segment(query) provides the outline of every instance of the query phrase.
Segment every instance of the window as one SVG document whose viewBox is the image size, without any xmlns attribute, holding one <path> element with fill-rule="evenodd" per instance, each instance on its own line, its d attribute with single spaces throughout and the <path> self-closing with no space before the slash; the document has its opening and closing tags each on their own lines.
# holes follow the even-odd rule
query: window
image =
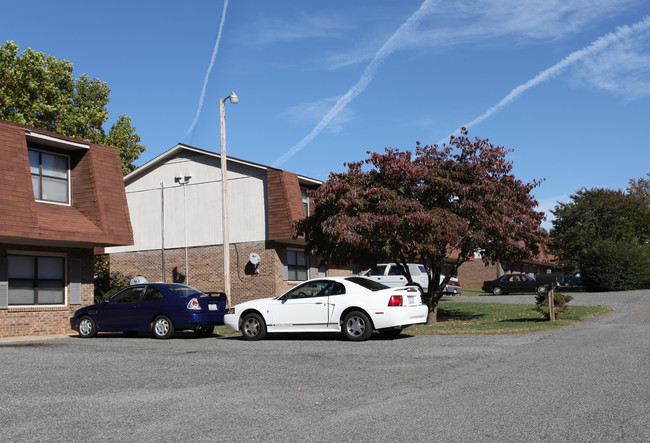
<svg viewBox="0 0 650 443">
<path fill-rule="evenodd" d="M 124 303 L 128 303 L 139 302 L 142 294 L 146 287 L 143 286 L 128 288 L 118 293 L 111 298 L 111 303 L 117 303 L 119 304 Z"/>
<path fill-rule="evenodd" d="M 144 294 L 143 300 L 147 301 L 154 300 L 160 300 L 165 298 L 163 294 L 156 288 L 152 286 L 149 286 L 146 291 L 145 296 Z"/>
<path fill-rule="evenodd" d="M 345 280 L 357 284 L 363 287 L 372 291 L 376 291 L 383 290 L 389 288 L 389 287 L 381 283 L 362 277 L 349 277 Z"/>
<path fill-rule="evenodd" d="M 303 206 L 305 217 L 309 216 L 309 199 L 306 188 L 300 187 L 302 199 Z"/>
<path fill-rule="evenodd" d="M 202 292 L 194 288 L 185 285 L 179 284 L 173 284 L 165 284 L 165 288 L 174 294 L 179 297 L 202 296 L 203 294 Z"/>
<path fill-rule="evenodd" d="M 304 252 L 300 251 L 288 250 L 286 251 L 287 257 L 287 270 L 288 272 L 287 279 L 291 281 L 303 281 L 308 279 L 308 269 L 307 258 Z"/>
<path fill-rule="evenodd" d="M 368 274 L 368 275 L 375 276 L 383 276 L 385 272 L 386 268 L 386 265 L 381 265 L 374 268 L 372 268 Z"/>
<path fill-rule="evenodd" d="M 317 282 L 312 282 L 303 284 L 295 288 L 286 294 L 283 298 L 290 299 L 298 299 L 316 297 L 321 297 L 329 295 L 330 291 L 332 287 L 333 283 L 328 281 L 319 281 Z"/>
<path fill-rule="evenodd" d="M 8 305 L 51 305 L 64 303 L 65 287 L 65 257 L 50 256 L 8 255 Z"/>
<path fill-rule="evenodd" d="M 335 282 L 332 290 L 330 295 L 338 295 L 345 294 L 346 292 L 345 286 L 339 282 Z"/>
<path fill-rule="evenodd" d="M 69 174 L 68 157 L 29 149 L 28 153 L 29 155 L 30 168 L 35 199 L 45 201 L 61 203 L 69 203 L 68 180 Z"/>
</svg>

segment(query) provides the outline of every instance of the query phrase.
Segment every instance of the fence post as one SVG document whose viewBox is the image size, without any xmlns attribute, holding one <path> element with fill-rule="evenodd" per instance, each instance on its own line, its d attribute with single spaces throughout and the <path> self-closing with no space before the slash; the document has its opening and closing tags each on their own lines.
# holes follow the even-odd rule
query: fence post
<svg viewBox="0 0 650 443">
<path fill-rule="evenodd" d="M 553 285 L 548 293 L 549 307 L 549 309 L 550 321 L 554 321 L 556 320 L 555 316 L 554 307 L 554 292 L 555 290 Z"/>
</svg>

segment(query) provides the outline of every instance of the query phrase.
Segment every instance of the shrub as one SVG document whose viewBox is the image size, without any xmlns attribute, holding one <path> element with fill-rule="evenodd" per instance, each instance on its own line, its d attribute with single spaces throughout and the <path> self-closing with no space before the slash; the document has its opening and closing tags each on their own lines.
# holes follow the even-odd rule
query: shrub
<svg viewBox="0 0 650 443">
<path fill-rule="evenodd" d="M 647 246 L 632 242 L 607 239 L 594 242 L 591 248 L 582 255 L 581 262 L 581 269 L 585 288 L 590 291 L 620 291 L 647 288 L 650 284 L 650 252 Z"/>
<path fill-rule="evenodd" d="M 98 255 L 95 257 L 94 300 L 95 303 L 101 303 L 106 298 L 111 296 L 119 290 L 129 285 L 133 275 L 125 275 L 118 272 L 109 273 L 109 260 L 107 255 Z"/>
<path fill-rule="evenodd" d="M 555 310 L 554 308 L 556 318 L 559 318 L 559 314 L 566 312 L 568 308 L 567 304 L 574 298 L 572 296 L 560 293 L 555 293 L 553 298 Z M 549 292 L 542 294 L 538 293 L 536 297 L 536 305 L 535 310 L 539 312 L 548 320 L 550 320 L 550 310 L 548 304 Z"/>
<path fill-rule="evenodd" d="M 119 272 L 115 272 L 110 274 L 102 285 L 98 286 L 96 281 L 94 299 L 95 303 L 102 303 L 104 299 L 110 297 L 118 291 L 128 286 L 129 286 L 131 279 L 135 276 L 122 274 Z"/>
</svg>

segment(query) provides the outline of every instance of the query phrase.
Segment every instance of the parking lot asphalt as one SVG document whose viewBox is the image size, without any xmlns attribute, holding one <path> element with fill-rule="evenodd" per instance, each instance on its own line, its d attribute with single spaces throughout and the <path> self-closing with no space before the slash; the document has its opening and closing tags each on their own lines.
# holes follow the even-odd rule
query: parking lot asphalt
<svg viewBox="0 0 650 443">
<path fill-rule="evenodd" d="M 163 342 L 144 336 L 128 338 L 116 333 L 90 340 L 72 336 L 0 341 L 0 432 L 3 441 L 218 441 L 556 441 L 650 441 L 650 291 L 601 294 L 574 294 L 573 304 L 601 304 L 614 306 L 617 311 L 570 328 L 535 334 L 499 336 L 404 336 L 390 341 L 377 336 L 363 343 L 351 343 L 335 335 L 278 336 L 259 342 L 246 342 L 237 337 L 196 338 L 190 333 Z M 532 303 L 533 295 L 493 297 L 457 297 L 458 301 L 498 301 Z"/>
</svg>

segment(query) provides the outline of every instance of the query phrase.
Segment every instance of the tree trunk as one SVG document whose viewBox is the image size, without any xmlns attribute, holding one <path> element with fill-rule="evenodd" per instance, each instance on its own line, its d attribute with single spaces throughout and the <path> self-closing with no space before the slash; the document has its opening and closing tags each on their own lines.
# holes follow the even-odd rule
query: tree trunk
<svg viewBox="0 0 650 443">
<path fill-rule="evenodd" d="M 429 307 L 426 325 L 430 325 L 429 326 L 437 324 L 438 300 L 432 300 L 432 303 Z"/>
</svg>

